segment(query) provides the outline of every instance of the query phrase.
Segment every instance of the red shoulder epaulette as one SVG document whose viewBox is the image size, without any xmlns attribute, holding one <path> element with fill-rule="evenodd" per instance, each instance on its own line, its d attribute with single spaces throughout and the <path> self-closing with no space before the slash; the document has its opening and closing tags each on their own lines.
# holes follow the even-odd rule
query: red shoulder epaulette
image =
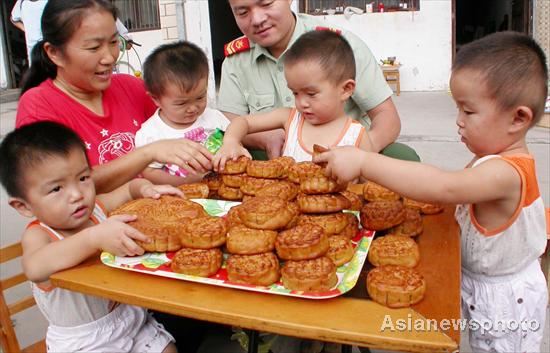
<svg viewBox="0 0 550 353">
<path fill-rule="evenodd" d="M 340 36 L 342 31 L 340 29 L 327 27 L 322 26 L 319 26 L 315 27 L 315 30 L 329 30 L 334 32 Z"/>
<path fill-rule="evenodd" d="M 246 51 L 250 49 L 250 43 L 247 37 L 243 36 L 243 37 L 238 38 L 224 45 L 224 53 L 225 57 L 227 57 L 240 52 Z"/>
</svg>

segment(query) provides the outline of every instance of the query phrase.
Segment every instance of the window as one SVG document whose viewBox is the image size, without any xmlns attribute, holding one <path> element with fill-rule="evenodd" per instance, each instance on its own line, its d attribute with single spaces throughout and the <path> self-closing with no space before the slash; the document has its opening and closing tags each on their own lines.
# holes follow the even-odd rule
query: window
<svg viewBox="0 0 550 353">
<path fill-rule="evenodd" d="M 113 3 L 119 10 L 119 18 L 124 24 L 130 32 L 142 31 L 160 29 L 159 2 L 158 0 L 111 0 Z"/>
<path fill-rule="evenodd" d="M 359 8 L 366 11 L 368 7 L 372 8 L 372 12 L 380 12 L 379 9 L 384 8 L 383 12 L 406 11 L 418 11 L 420 8 L 420 0 L 300 0 L 300 12 L 316 15 L 336 14 L 343 13 L 343 11 L 346 7 L 351 6 Z M 368 6 L 369 4 L 373 6 Z"/>
</svg>

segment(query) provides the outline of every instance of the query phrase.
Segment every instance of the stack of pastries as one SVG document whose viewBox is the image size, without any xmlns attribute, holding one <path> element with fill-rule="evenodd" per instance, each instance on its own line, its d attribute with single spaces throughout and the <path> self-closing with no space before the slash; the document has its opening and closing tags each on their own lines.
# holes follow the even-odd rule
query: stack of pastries
<svg viewBox="0 0 550 353">
<path fill-rule="evenodd" d="M 360 215 L 361 223 L 364 228 L 375 230 L 384 235 L 376 237 L 372 243 L 368 255 L 368 260 L 375 268 L 370 271 L 367 277 L 367 291 L 372 299 L 389 307 L 408 307 L 422 300 L 425 290 L 426 284 L 421 274 L 415 268 L 420 260 L 420 252 L 414 238 L 423 232 L 423 224 L 421 213 L 423 209 L 432 214 L 440 212 L 443 207 L 402 198 L 399 194 L 372 182 L 367 182 L 362 189 L 366 203 L 361 209 Z"/>
</svg>

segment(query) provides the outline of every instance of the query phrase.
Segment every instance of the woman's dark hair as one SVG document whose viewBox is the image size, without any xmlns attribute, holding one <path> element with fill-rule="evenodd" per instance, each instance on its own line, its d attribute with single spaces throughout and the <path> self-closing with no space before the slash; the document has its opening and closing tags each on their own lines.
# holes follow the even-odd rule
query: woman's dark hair
<svg viewBox="0 0 550 353">
<path fill-rule="evenodd" d="M 44 49 L 44 44 L 47 42 L 62 51 L 63 51 L 66 44 L 80 25 L 87 11 L 91 9 L 96 9 L 105 11 L 112 14 L 115 21 L 117 17 L 117 9 L 109 0 L 49 0 L 44 9 L 41 19 L 41 26 L 43 39 L 35 44 L 31 52 L 31 65 L 23 79 L 21 95 L 30 89 L 37 86 L 48 78 L 55 79 L 57 72 L 57 67 L 49 58 Z"/>
</svg>

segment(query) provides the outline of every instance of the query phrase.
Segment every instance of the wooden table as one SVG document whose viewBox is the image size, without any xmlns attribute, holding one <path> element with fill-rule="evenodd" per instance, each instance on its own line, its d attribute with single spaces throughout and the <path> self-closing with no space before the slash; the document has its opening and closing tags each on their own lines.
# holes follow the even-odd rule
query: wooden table
<svg viewBox="0 0 550 353">
<path fill-rule="evenodd" d="M 76 267 L 51 276 L 51 282 L 56 286 L 177 315 L 250 329 L 306 338 L 381 349 L 421 352 L 439 351 L 450 352 L 457 350 L 461 332 L 452 329 L 445 331 L 409 329 L 398 331 L 397 320 L 401 319 L 419 325 L 423 323 L 428 327 L 427 320 L 460 319 L 460 247 L 457 226 L 453 218 L 453 208 L 448 208 L 441 214 L 424 217 L 425 232 L 417 238 L 422 258 L 418 268 L 427 281 L 427 291 L 423 301 L 409 309 L 389 309 L 369 300 L 365 288 L 365 278 L 370 266 L 365 266 L 355 288 L 341 297 L 325 300 L 310 300 L 231 289 L 138 273 L 109 267 L 102 264 L 97 256 Z M 385 321 L 391 320 L 397 330 L 380 330 Z"/>
<path fill-rule="evenodd" d="M 396 65 L 391 65 L 383 64 L 385 65 L 380 65 L 384 78 L 388 84 L 395 84 L 396 86 L 396 95 L 399 96 L 400 94 L 400 72 L 399 70 L 401 66 L 400 64 Z"/>
</svg>

